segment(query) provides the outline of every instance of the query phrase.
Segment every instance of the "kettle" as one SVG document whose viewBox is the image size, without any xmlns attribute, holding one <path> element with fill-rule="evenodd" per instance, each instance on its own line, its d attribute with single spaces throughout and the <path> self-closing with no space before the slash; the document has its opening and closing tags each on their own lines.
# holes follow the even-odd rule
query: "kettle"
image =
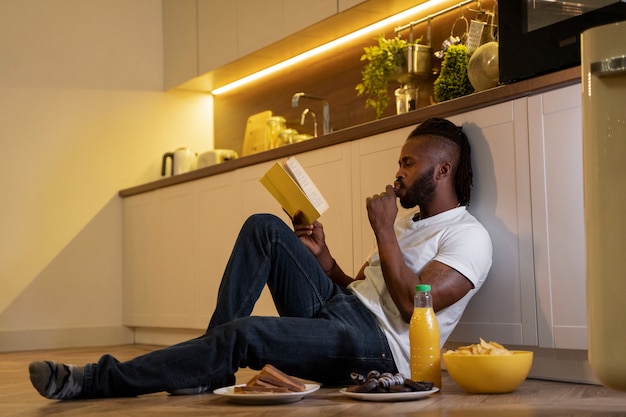
<svg viewBox="0 0 626 417">
<path fill-rule="evenodd" d="M 178 149 L 173 152 L 168 152 L 163 155 L 162 162 L 162 171 L 161 169 L 162 176 L 166 176 L 166 171 L 167 159 L 171 159 L 171 171 L 170 175 L 176 175 L 192 171 L 196 166 L 197 153 L 192 150 L 193 149 L 183 147 Z"/>
</svg>

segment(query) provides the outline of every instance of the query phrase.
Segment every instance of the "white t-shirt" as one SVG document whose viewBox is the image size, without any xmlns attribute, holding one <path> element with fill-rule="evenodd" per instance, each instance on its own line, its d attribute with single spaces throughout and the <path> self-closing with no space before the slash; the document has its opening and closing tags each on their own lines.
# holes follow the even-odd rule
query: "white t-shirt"
<svg viewBox="0 0 626 417">
<path fill-rule="evenodd" d="M 407 211 L 398 215 L 395 224 L 395 231 L 406 265 L 418 275 L 429 261 L 436 260 L 453 268 L 470 280 L 474 287 L 461 300 L 437 313 L 442 346 L 460 319 L 465 308 L 472 297 L 485 280 L 492 263 L 492 245 L 487 230 L 462 206 L 416 222 L 412 218 L 414 213 Z M 365 270 L 365 279 L 350 284 L 349 289 L 373 312 L 386 336 L 398 370 L 406 376 L 410 376 L 410 363 L 409 326 L 402 318 L 386 287 L 383 276 L 378 252 L 375 248 L 368 258 L 369 265 Z"/>
</svg>

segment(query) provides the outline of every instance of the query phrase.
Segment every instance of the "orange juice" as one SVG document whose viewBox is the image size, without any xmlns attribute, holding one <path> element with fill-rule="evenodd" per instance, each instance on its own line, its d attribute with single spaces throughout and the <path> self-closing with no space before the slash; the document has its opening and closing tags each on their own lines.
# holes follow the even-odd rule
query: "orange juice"
<svg viewBox="0 0 626 417">
<path fill-rule="evenodd" d="M 420 290 L 418 285 L 418 292 L 416 296 L 416 305 L 410 323 L 409 333 L 410 345 L 410 355 L 411 379 L 417 381 L 425 381 L 432 382 L 436 387 L 441 388 L 441 365 L 440 342 L 440 333 L 437 321 L 432 305 L 429 291 L 428 294 L 428 301 L 431 306 L 417 306 L 419 304 Z"/>
</svg>

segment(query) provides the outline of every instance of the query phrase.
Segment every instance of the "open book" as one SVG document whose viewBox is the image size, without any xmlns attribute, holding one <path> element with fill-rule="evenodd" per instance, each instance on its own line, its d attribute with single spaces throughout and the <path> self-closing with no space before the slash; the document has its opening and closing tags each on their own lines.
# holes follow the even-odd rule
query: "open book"
<svg viewBox="0 0 626 417">
<path fill-rule="evenodd" d="M 329 207 L 329 205 L 299 162 L 293 156 L 282 162 L 278 162 L 271 167 L 260 180 L 260 181 L 281 205 L 292 219 L 298 210 L 303 212 L 305 222 L 309 224 L 318 219 Z"/>
</svg>

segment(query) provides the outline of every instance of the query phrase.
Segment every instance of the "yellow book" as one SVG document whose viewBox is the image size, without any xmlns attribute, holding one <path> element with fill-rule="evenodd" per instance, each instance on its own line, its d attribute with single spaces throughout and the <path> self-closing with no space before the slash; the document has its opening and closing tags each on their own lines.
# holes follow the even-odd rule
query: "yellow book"
<svg viewBox="0 0 626 417">
<path fill-rule="evenodd" d="M 297 211 L 302 211 L 305 218 L 305 222 L 309 224 L 316 220 L 328 209 L 329 205 L 304 169 L 294 157 L 290 157 L 285 162 L 278 162 L 271 167 L 260 180 L 260 181 L 281 205 L 291 218 L 295 215 Z"/>
</svg>

